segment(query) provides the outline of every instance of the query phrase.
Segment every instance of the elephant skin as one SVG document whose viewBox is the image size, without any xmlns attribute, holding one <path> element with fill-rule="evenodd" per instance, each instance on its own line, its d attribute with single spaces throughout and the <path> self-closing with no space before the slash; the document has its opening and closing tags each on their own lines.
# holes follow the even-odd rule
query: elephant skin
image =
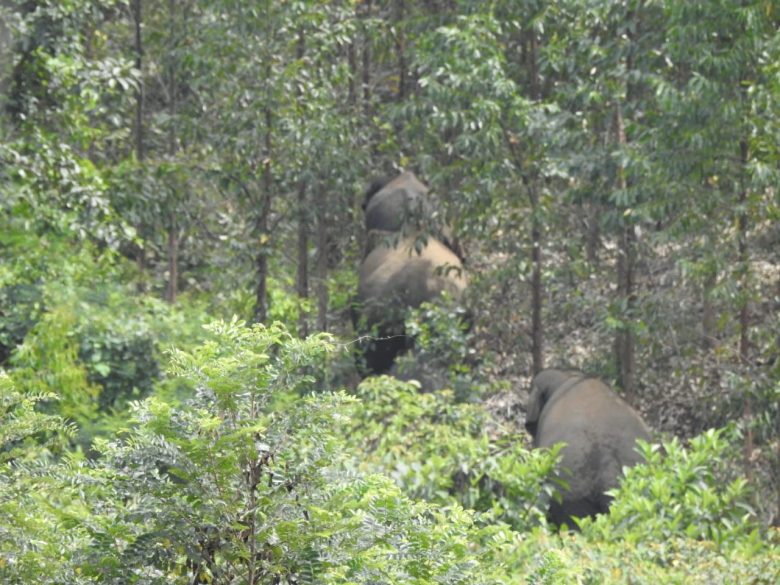
<svg viewBox="0 0 780 585">
<path fill-rule="evenodd" d="M 382 180 L 373 182 L 367 191 L 363 205 L 365 216 L 365 226 L 367 231 L 376 230 L 387 232 L 397 232 L 402 231 L 407 221 L 415 217 L 419 221 L 431 218 L 434 210 L 427 198 L 428 187 L 421 183 L 412 172 L 407 171 L 388 181 Z"/>
<path fill-rule="evenodd" d="M 610 498 L 604 493 L 617 486 L 623 467 L 632 466 L 644 460 L 635 449 L 637 439 L 650 440 L 650 430 L 636 411 L 600 380 L 588 377 L 579 372 L 547 369 L 534 376 L 527 406 L 526 427 L 533 437 L 533 446 L 547 448 L 559 443 L 566 443 L 561 452 L 560 468 L 556 475 L 568 484 L 568 489 L 561 488 L 562 502 L 551 502 L 548 519 L 555 524 L 576 527 L 572 519 L 608 512 Z"/>
<path fill-rule="evenodd" d="M 396 246 L 381 244 L 372 249 L 365 258 L 359 270 L 358 301 L 361 318 L 361 326 L 376 333 L 378 338 L 370 344 L 364 355 L 368 369 L 375 373 L 384 373 L 388 371 L 397 355 L 411 346 L 411 341 L 404 333 L 404 322 L 407 309 L 418 307 L 424 302 L 433 300 L 446 292 L 455 300 L 459 299 L 467 284 L 467 279 L 460 259 L 446 246 L 437 239 L 429 238 L 423 243 L 414 234 L 401 239 Z"/>
<path fill-rule="evenodd" d="M 406 171 L 391 179 L 381 179 L 373 181 L 366 192 L 363 205 L 367 235 L 367 253 L 378 245 L 387 242 L 389 235 L 406 234 L 424 232 L 438 239 L 463 259 L 459 245 L 454 238 L 451 226 L 442 224 L 436 217 L 436 210 L 428 196 L 429 188 L 425 185 L 410 171 Z"/>
</svg>

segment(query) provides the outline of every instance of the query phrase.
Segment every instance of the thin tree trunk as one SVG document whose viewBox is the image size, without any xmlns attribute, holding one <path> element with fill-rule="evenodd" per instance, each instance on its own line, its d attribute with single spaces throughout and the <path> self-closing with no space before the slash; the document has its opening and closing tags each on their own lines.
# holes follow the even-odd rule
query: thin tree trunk
<svg viewBox="0 0 780 585">
<path fill-rule="evenodd" d="M 717 320 L 715 306 L 712 300 L 712 293 L 717 283 L 717 270 L 713 267 L 707 271 L 703 284 L 702 291 L 702 308 L 703 346 L 708 349 L 713 349 L 716 344 L 716 324 Z"/>
<path fill-rule="evenodd" d="M 134 146 L 136 158 L 143 174 L 143 165 L 145 157 L 144 136 L 143 118 L 145 94 L 144 90 L 142 70 L 143 60 L 142 25 L 142 0 L 133 0 L 132 8 L 134 23 L 134 37 L 135 67 L 139 72 L 139 80 L 136 92 L 136 103 L 134 127 Z M 146 292 L 145 274 L 146 270 L 146 252 L 143 246 L 139 244 L 136 254 L 136 262 L 139 274 L 136 288 L 139 293 Z M 138 235 L 143 233 L 143 227 L 140 223 L 137 227 Z"/>
<path fill-rule="evenodd" d="M 142 163 L 145 157 L 144 146 L 144 132 L 143 123 L 144 101 L 145 97 L 143 83 L 143 78 L 141 75 L 136 93 L 136 105 L 134 131 L 135 147 L 136 157 L 139 163 Z M 135 67 L 140 73 L 142 69 L 143 50 L 141 29 L 142 27 L 142 0 L 133 0 L 133 5 L 135 52 Z"/>
<path fill-rule="evenodd" d="M 296 288 L 299 299 L 303 300 L 309 297 L 308 253 L 309 233 L 306 193 L 306 182 L 302 179 L 299 184 L 297 200 L 298 224 L 297 251 L 297 269 Z M 302 306 L 299 313 L 298 328 L 299 337 L 303 338 L 308 335 L 308 317 Z M 299 31 L 297 51 L 297 59 L 302 62 L 305 52 L 305 34 L 302 27 Z M 306 121 L 302 116 L 299 122 L 303 130 Z M 302 99 L 302 91 L 298 89 L 297 94 L 299 103 Z M 354 45 L 350 45 L 350 49 L 354 49 Z"/>
<path fill-rule="evenodd" d="M 370 40 L 371 36 L 367 31 L 368 24 L 366 23 L 364 27 L 362 63 L 362 82 L 363 90 L 364 108 L 367 112 L 370 106 L 371 94 L 370 84 L 371 80 L 371 61 Z M 365 7 L 365 20 L 367 21 L 371 18 L 373 10 L 372 5 L 372 0 L 366 0 Z"/>
<path fill-rule="evenodd" d="M 305 184 L 301 182 L 298 193 L 298 230 L 297 255 L 298 259 L 296 288 L 299 299 L 308 299 L 309 295 L 308 258 L 308 253 L 309 231 L 306 204 L 306 193 Z M 301 338 L 308 336 L 308 320 L 305 311 L 301 308 L 298 325 L 299 335 Z"/>
<path fill-rule="evenodd" d="M 255 298 L 256 302 L 254 319 L 258 323 L 263 323 L 267 321 L 269 308 L 268 303 L 267 283 L 268 273 L 268 258 L 270 239 L 268 228 L 272 202 L 272 171 L 271 162 L 273 142 L 272 144 L 273 115 L 270 107 L 266 107 L 264 116 L 266 129 L 265 140 L 265 157 L 263 171 L 263 188 L 264 192 L 261 204 L 261 211 L 256 221 L 256 227 L 255 231 L 258 235 L 258 251 L 256 257 L 256 281 Z"/>
<path fill-rule="evenodd" d="M 327 284 L 328 270 L 328 233 L 327 216 L 326 212 L 328 204 L 328 190 L 321 187 L 320 203 L 317 207 L 317 262 L 316 266 L 317 280 L 317 302 L 318 306 L 317 319 L 317 330 L 323 332 L 328 330 L 327 314 L 329 301 Z"/>
<path fill-rule="evenodd" d="M 630 321 L 633 317 L 636 301 L 636 296 L 634 282 L 634 275 L 636 256 L 636 231 L 631 219 L 623 217 L 619 240 L 617 264 L 617 294 L 623 300 L 624 312 L 622 318 L 624 322 Z M 619 383 L 629 403 L 635 404 L 636 400 L 635 375 L 636 370 L 635 351 L 635 339 L 633 329 L 625 324 L 617 332 L 615 345 L 618 365 Z M 615 111 L 615 121 L 617 143 L 622 150 L 627 144 L 621 106 L 617 103 Z M 618 187 L 625 192 L 629 188 L 624 169 L 620 167 L 618 177 Z"/>
<path fill-rule="evenodd" d="M 404 0 L 396 0 L 396 4 L 397 10 L 395 40 L 398 63 L 398 89 L 397 98 L 399 102 L 404 101 L 406 94 L 406 64 L 405 45 L 404 26 L 405 10 L 406 8 Z"/>
<path fill-rule="evenodd" d="M 600 224 L 599 224 L 600 210 L 595 202 L 591 202 L 588 206 L 586 203 L 585 213 L 587 218 L 586 231 L 587 229 L 586 242 L 586 257 L 589 264 L 594 268 L 598 268 L 599 262 Z"/>
<path fill-rule="evenodd" d="M 542 238 L 537 173 L 528 181 L 531 210 L 531 241 L 532 275 L 532 352 L 533 374 L 539 373 L 544 367 L 543 356 L 543 334 L 542 313 L 543 305 L 542 262 Z M 531 30 L 528 54 L 531 77 L 531 94 L 534 101 L 539 101 L 541 97 L 537 59 L 537 43 L 536 32 Z"/>
<path fill-rule="evenodd" d="M 740 336 L 739 341 L 739 356 L 742 366 L 748 365 L 749 355 L 749 308 L 748 304 L 750 260 L 747 242 L 747 228 L 748 224 L 747 205 L 747 167 L 749 154 L 747 140 L 743 138 L 740 142 L 740 158 L 742 181 L 738 199 L 738 260 L 740 268 L 739 286 L 740 290 L 739 325 Z M 745 442 L 744 446 L 747 474 L 748 479 L 752 482 L 754 478 L 753 468 L 751 460 L 754 449 L 754 441 L 752 427 L 752 400 L 750 394 L 746 393 L 744 397 L 743 408 L 743 418 L 745 426 Z"/>
<path fill-rule="evenodd" d="M 347 48 L 347 62 L 349 66 L 349 72 L 347 84 L 348 89 L 347 93 L 350 106 L 354 108 L 357 103 L 357 92 L 355 88 L 358 77 L 357 50 L 357 32 L 353 32 L 353 36 Z M 360 3 L 355 3 L 355 14 L 354 16 L 356 23 L 360 15 Z"/>
<path fill-rule="evenodd" d="M 168 235 L 168 282 L 166 292 L 166 300 L 172 304 L 176 302 L 178 291 L 178 267 L 179 241 L 177 225 L 175 214 L 171 214 Z"/>
<path fill-rule="evenodd" d="M 618 294 L 623 300 L 625 310 L 622 321 L 627 322 L 632 322 L 636 301 L 634 274 L 636 238 L 634 225 L 622 226 L 619 242 L 617 269 L 618 275 Z M 623 389 L 627 401 L 632 404 L 636 404 L 636 393 L 635 378 L 636 380 L 635 338 L 633 330 L 629 325 L 624 325 L 617 333 L 616 339 L 619 377 L 619 385 Z"/>
<path fill-rule="evenodd" d="M 176 131 L 176 124 L 178 91 L 176 74 L 177 64 L 174 56 L 178 41 L 176 37 L 177 32 L 175 11 L 176 7 L 176 0 L 169 0 L 169 25 L 170 45 L 168 59 L 168 79 L 169 113 L 170 121 L 168 131 L 168 154 L 172 162 L 175 158 L 178 150 Z M 171 195 L 168 228 L 168 247 L 167 251 L 168 265 L 168 280 L 166 292 L 166 300 L 171 304 L 175 303 L 178 293 L 178 263 L 179 243 L 178 230 L 176 218 L 176 205 L 177 195 L 176 190 L 179 186 L 174 183 L 171 187 L 172 191 Z"/>
<path fill-rule="evenodd" d="M 535 187 L 532 187 L 532 226 L 531 230 L 532 234 L 532 263 L 533 267 L 532 276 L 532 351 L 533 373 L 537 374 L 544 368 L 543 355 L 543 328 L 542 319 L 543 297 L 542 270 L 542 241 L 540 224 L 538 195 L 535 191 Z"/>
</svg>

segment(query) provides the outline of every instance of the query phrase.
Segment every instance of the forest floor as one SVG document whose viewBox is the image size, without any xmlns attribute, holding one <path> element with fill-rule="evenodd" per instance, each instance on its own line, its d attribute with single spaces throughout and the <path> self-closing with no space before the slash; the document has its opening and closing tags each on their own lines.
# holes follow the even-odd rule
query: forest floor
<svg viewBox="0 0 780 585">
<path fill-rule="evenodd" d="M 771 382 L 770 372 L 780 366 L 780 228 L 767 224 L 752 233 L 751 294 L 749 305 L 751 363 L 740 363 L 737 318 L 728 308 L 728 295 L 734 294 L 725 276 L 712 295 L 717 318 L 714 340 L 704 338 L 702 291 L 679 263 L 680 250 L 669 244 L 644 245 L 636 274 L 638 314 L 641 321 L 636 348 L 637 398 L 634 405 L 660 440 L 677 437 L 685 441 L 712 427 L 720 427 L 742 418 L 746 391 L 759 396 Z M 575 275 L 570 271 L 571 259 L 556 251 L 545 255 L 544 334 L 544 367 L 575 368 L 599 377 L 614 386 L 616 375 L 613 357 L 614 332 L 604 325 L 616 292 L 615 280 L 598 276 L 615 274 L 616 248 L 607 242 L 603 247 L 598 268 L 587 275 Z M 488 383 L 503 382 L 484 404 L 496 419 L 522 433 L 531 376 L 530 285 L 524 283 L 507 296 L 509 288 L 493 287 L 477 306 L 474 342 L 479 353 L 490 353 L 492 360 L 481 369 Z M 763 492 L 761 516 L 767 521 L 780 518 L 778 483 L 780 479 L 780 428 L 756 433 L 750 459 L 751 472 L 759 481 L 759 492 Z M 488 273 L 510 260 L 504 257 L 478 257 L 471 265 Z M 518 298 L 514 308 L 507 307 L 507 298 Z M 492 326 L 494 319 L 501 319 L 501 327 Z M 753 412 L 761 412 L 761 405 L 753 405 Z"/>
</svg>

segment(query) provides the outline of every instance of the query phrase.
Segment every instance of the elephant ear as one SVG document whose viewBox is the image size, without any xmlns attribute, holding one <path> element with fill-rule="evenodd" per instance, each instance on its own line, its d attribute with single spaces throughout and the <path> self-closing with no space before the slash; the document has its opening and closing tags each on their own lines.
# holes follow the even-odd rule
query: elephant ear
<svg viewBox="0 0 780 585">
<path fill-rule="evenodd" d="M 547 369 L 540 372 L 533 378 L 530 395 L 526 407 L 526 429 L 535 437 L 539 419 L 542 411 L 546 404 L 557 391 L 572 384 L 582 379 L 582 375 L 578 372 L 572 371 L 566 371 L 555 369 Z"/>
<path fill-rule="evenodd" d="M 373 196 L 388 184 L 393 178 L 389 176 L 379 176 L 373 178 L 366 190 L 364 195 L 364 199 L 361 207 L 364 212 Z"/>
<path fill-rule="evenodd" d="M 539 417 L 542 409 L 548 397 L 544 391 L 545 388 L 534 380 L 529 398 L 526 407 L 526 419 L 525 424 L 526 430 L 535 438 L 537 429 Z"/>
</svg>

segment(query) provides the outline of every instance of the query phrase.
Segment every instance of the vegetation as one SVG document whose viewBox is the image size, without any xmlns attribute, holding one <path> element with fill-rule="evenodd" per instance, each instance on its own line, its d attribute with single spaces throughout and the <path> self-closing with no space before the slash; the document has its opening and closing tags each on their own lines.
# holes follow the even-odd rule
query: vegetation
<svg viewBox="0 0 780 585">
<path fill-rule="evenodd" d="M 780 12 L 772 0 L 689 3 L 660 0 L 574 2 L 280 1 L 13 0 L 0 4 L 0 113 L 0 582 L 6 583 L 485 583 L 773 583 L 780 572 L 780 229 L 779 160 Z M 465 331 L 458 308 L 426 304 L 408 317 L 407 330 L 416 336 L 415 354 L 398 361 L 397 377 L 357 378 L 349 314 L 364 242 L 360 204 L 370 179 L 412 168 L 431 188 L 466 257 L 471 328 Z M 579 532 L 559 532 L 545 521 L 557 451 L 530 450 L 521 422 L 528 380 L 544 365 L 582 368 L 617 387 L 657 432 L 658 444 L 641 446 L 647 463 L 626 471 L 609 514 L 581 521 Z"/>
</svg>

